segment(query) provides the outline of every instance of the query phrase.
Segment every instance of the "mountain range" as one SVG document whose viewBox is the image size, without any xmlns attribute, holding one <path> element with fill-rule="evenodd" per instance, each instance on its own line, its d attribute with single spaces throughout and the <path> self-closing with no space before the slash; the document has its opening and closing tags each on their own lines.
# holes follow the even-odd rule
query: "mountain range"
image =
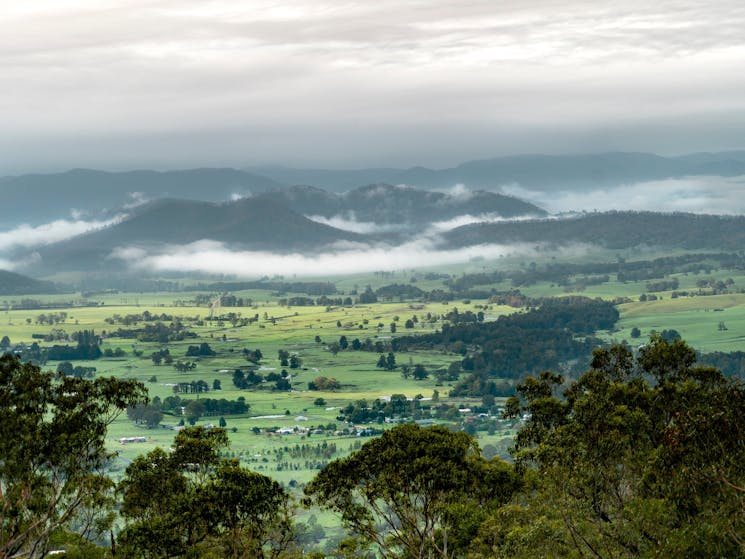
<svg viewBox="0 0 745 559">
<path fill-rule="evenodd" d="M 266 166 L 248 168 L 252 172 L 284 183 L 295 184 L 308 184 L 333 190 L 347 190 L 353 186 L 375 183 L 403 184 L 424 188 L 448 188 L 458 184 L 477 189 L 494 190 L 506 185 L 516 184 L 525 188 L 548 192 L 559 189 L 585 189 L 688 176 L 736 176 L 745 174 L 745 151 L 727 151 L 712 153 L 698 153 L 669 157 L 646 153 L 611 152 L 607 153 L 570 155 L 544 155 L 536 154 L 505 156 L 465 162 L 452 168 L 434 169 L 419 167 L 404 169 L 379 168 L 375 169 L 347 170 L 298 169 Z"/>
<path fill-rule="evenodd" d="M 283 189 L 294 185 L 310 186 L 334 192 L 346 192 L 369 184 L 409 185 L 427 190 L 449 188 L 459 185 L 472 189 L 496 192 L 506 186 L 518 185 L 524 188 L 549 193 L 556 190 L 596 188 L 686 176 L 745 176 L 745 150 L 666 157 L 647 153 L 616 152 L 578 155 L 517 155 L 470 161 L 450 168 L 436 169 L 414 167 L 406 169 L 380 168 L 348 170 L 298 169 L 283 167 L 252 167 L 244 170 L 207 168 L 173 171 L 140 171 L 113 172 L 79 169 L 53 174 L 34 174 L 0 177 L 0 220 L 7 228 L 23 223 L 41 223 L 75 214 L 97 219 L 109 217 L 122 208 L 147 200 L 167 197 L 222 202 L 236 197 Z"/>
<path fill-rule="evenodd" d="M 335 194 L 311 187 L 297 187 L 273 190 L 253 196 L 222 203 L 166 198 L 146 203 L 129 210 L 126 218 L 109 226 L 35 249 L 33 269 L 46 271 L 110 269 L 118 264 L 109 257 L 118 248 L 162 249 L 166 245 L 182 245 L 204 240 L 219 242 L 232 249 L 279 252 L 318 252 L 340 242 L 355 243 L 385 242 L 395 244 L 415 233 L 414 226 L 421 228 L 433 222 L 457 218 L 469 212 L 506 218 L 544 216 L 547 212 L 533 205 L 508 196 L 485 192 L 477 192 L 464 196 L 374 184 L 345 194 Z M 351 227 L 363 223 L 353 219 L 356 214 L 374 224 L 395 224 L 397 231 L 393 233 L 384 229 L 363 234 L 331 226 L 306 217 L 302 212 L 330 218 L 338 214 L 347 215 Z"/>
<path fill-rule="evenodd" d="M 530 188 L 584 187 L 620 181 L 640 181 L 695 174 L 745 175 L 745 151 L 665 157 L 648 154 L 618 153 L 576 156 L 517 156 L 465 163 L 450 169 L 371 169 L 356 171 L 334 171 L 263 168 L 244 171 L 229 169 L 200 169 L 184 171 L 135 171 L 124 173 L 78 170 L 56 175 L 27 175 L 0 179 L 0 220 L 9 231 L 19 222 L 46 223 L 72 208 L 89 217 L 110 219 L 109 225 L 58 242 L 13 244 L 12 234 L 0 232 L 0 243 L 5 261 L 30 263 L 17 269 L 45 277 L 61 271 L 122 271 L 128 263 L 113 256 L 123 249 L 136 249 L 138 254 L 166 254 L 175 246 L 210 240 L 226 250 L 315 255 L 334 250 L 397 247 L 422 239 L 433 250 L 456 250 L 477 245 L 523 243 L 546 246 L 588 242 L 614 248 L 649 246 L 740 250 L 745 242 L 745 218 L 644 212 L 589 213 L 569 218 L 550 215 L 534 204 L 494 191 L 497 185 L 509 180 Z M 288 185 L 296 181 L 346 187 L 339 193 L 312 184 Z M 355 180 L 387 179 L 351 188 Z M 409 185 L 426 184 L 429 188 Z"/>
</svg>

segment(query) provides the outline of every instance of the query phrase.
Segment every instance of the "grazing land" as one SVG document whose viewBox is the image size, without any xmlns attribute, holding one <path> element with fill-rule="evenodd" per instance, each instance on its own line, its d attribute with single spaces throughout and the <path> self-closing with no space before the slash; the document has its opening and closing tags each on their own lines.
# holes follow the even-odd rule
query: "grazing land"
<svg viewBox="0 0 745 559">
<path fill-rule="evenodd" d="M 189 426 L 224 426 L 230 443 L 221 455 L 277 481 L 298 499 L 323 467 L 360 449 L 365 442 L 400 423 L 438 424 L 474 435 L 485 457 L 508 458 L 525 417 L 503 417 L 507 402 L 525 376 L 549 367 L 574 380 L 588 367 L 590 350 L 598 345 L 623 343 L 635 351 L 656 332 L 680 334 L 700 353 L 723 352 L 729 357 L 745 349 L 745 270 L 740 259 L 700 253 L 646 253 L 631 261 L 633 254 L 596 249 L 577 258 L 539 253 L 531 260 L 511 258 L 430 269 L 307 279 L 273 278 L 262 285 L 181 279 L 178 290 L 149 292 L 102 291 L 5 296 L 0 302 L 0 333 L 5 349 L 48 368 L 86 377 L 112 377 L 143 382 L 149 391 L 150 406 L 121 415 L 109 427 L 104 444 L 117 455 L 108 467 L 108 476 L 119 482 L 130 464 L 155 448 L 171 448 L 179 430 Z M 314 508 L 300 511 L 297 520 L 315 534 L 315 545 L 329 545 L 345 537 L 336 514 Z M 63 357 L 94 338 L 97 358 Z M 616 318 L 594 322 L 587 316 L 611 310 Z M 738 355 L 728 374 L 743 374 L 743 360 Z"/>
</svg>

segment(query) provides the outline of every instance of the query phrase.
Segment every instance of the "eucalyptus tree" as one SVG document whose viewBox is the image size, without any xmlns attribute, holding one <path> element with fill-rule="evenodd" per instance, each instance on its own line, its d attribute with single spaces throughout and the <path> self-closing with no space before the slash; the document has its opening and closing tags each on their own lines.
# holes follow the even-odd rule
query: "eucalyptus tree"
<svg viewBox="0 0 745 559">
<path fill-rule="evenodd" d="M 279 557 L 292 543 L 292 524 L 289 497 L 280 484 L 267 477 L 240 467 L 238 461 L 221 458 L 219 452 L 229 444 L 225 429 L 193 427 L 178 432 L 171 452 L 158 448 L 134 460 L 127 468 L 119 487 L 122 498 L 121 514 L 127 523 L 118 537 L 116 556 L 149 558 L 196 557 L 221 557 L 261 559 Z"/>
<path fill-rule="evenodd" d="M 499 460 L 487 461 L 482 458 L 476 441 L 464 432 L 455 432 L 442 427 L 422 428 L 412 423 L 389 429 L 380 437 L 366 443 L 352 455 L 329 463 L 306 488 L 308 502 L 339 513 L 344 525 L 364 543 L 370 545 L 383 558 L 429 559 L 459 557 L 465 551 L 487 511 L 507 501 L 521 483 L 512 466 Z"/>
<path fill-rule="evenodd" d="M 518 465 L 535 479 L 532 489 L 493 516 L 484 526 L 474 548 L 476 557 L 529 557 L 552 556 L 583 557 L 745 557 L 745 445 L 745 384 L 710 367 L 696 365 L 695 351 L 681 340 L 653 336 L 635 357 L 625 345 L 595 350 L 590 370 L 565 389 L 562 376 L 547 372 L 524 381 L 507 404 L 507 414 L 525 422 L 515 439 L 515 458 Z"/>
<path fill-rule="evenodd" d="M 147 401 L 146 388 L 139 382 L 111 378 L 83 379 L 45 371 L 30 363 L 21 363 L 17 357 L 6 354 L 0 358 L 0 425 L 3 431 L 0 441 L 0 557 L 39 557 L 44 555 L 49 537 L 55 530 L 67 527 L 84 517 L 89 518 L 91 510 L 107 501 L 112 484 L 103 472 L 113 455 L 104 447 L 107 428 L 124 409 Z"/>
</svg>

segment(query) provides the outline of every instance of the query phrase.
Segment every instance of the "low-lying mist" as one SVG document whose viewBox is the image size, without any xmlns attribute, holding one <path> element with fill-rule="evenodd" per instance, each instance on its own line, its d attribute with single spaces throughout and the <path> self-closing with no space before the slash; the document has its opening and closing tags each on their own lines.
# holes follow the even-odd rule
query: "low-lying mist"
<svg viewBox="0 0 745 559">
<path fill-rule="evenodd" d="M 0 232 L 0 269 L 10 270 L 22 267 L 36 260 L 37 256 L 25 251 L 41 246 L 63 241 L 90 231 L 103 228 L 121 221 L 124 217 L 122 214 L 108 220 L 59 219 L 51 222 L 35 226 L 23 224 L 10 230 Z"/>
<path fill-rule="evenodd" d="M 503 186 L 501 190 L 505 193 L 532 202 L 552 213 L 588 211 L 631 210 L 640 211 L 683 212 L 722 215 L 745 214 L 745 176 L 730 177 L 712 176 L 700 176 L 669 179 L 636 183 L 610 188 L 602 188 L 591 190 L 533 191 L 514 185 Z"/>
<path fill-rule="evenodd" d="M 492 223 L 510 221 L 524 221 L 536 219 L 542 219 L 542 217 L 529 215 L 507 218 L 495 213 L 485 213 L 476 215 L 468 214 L 459 215 L 446 220 L 436 221 L 426 225 L 397 223 L 389 223 L 383 224 L 367 221 L 357 221 L 354 214 L 336 215 L 329 218 L 323 216 L 311 215 L 305 216 L 309 219 L 342 230 L 361 234 L 370 235 L 389 233 L 399 233 L 410 232 L 427 236 L 445 232 L 462 226 L 477 223 Z"/>
<path fill-rule="evenodd" d="M 135 247 L 122 248 L 115 250 L 111 257 L 123 260 L 133 269 L 151 272 L 170 272 L 224 274 L 238 277 L 253 278 L 271 275 L 326 276 L 413 269 L 465 263 L 482 259 L 493 260 L 509 256 L 533 256 L 541 249 L 533 244 L 483 244 L 455 250 L 438 249 L 433 240 L 423 238 L 397 246 L 380 245 L 376 246 L 346 243 L 338 245 L 321 254 L 280 254 L 268 252 L 232 250 L 221 243 L 207 240 L 179 246 L 170 246 L 159 252 L 151 252 Z M 575 246 L 561 249 L 562 252 L 580 254 L 587 251 L 589 247 Z"/>
</svg>

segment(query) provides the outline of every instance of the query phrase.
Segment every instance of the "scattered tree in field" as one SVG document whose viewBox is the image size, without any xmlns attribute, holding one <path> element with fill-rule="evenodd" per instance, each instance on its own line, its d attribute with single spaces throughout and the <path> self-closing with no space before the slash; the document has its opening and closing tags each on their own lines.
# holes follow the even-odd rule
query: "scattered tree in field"
<svg viewBox="0 0 745 559">
<path fill-rule="evenodd" d="M 392 371 L 396 368 L 396 364 L 395 355 L 391 352 L 389 352 L 385 360 L 385 366 L 386 370 L 391 371 Z"/>
<path fill-rule="evenodd" d="M 413 378 L 416 380 L 423 380 L 427 378 L 429 374 L 424 365 L 420 364 L 415 364 L 413 372 Z"/>
<path fill-rule="evenodd" d="M 278 350 L 278 358 L 280 362 L 280 366 L 285 367 L 289 366 L 289 359 L 290 355 L 288 351 L 283 349 L 279 349 L 281 350 Z"/>
<path fill-rule="evenodd" d="M 163 414 L 160 407 L 152 404 L 139 403 L 135 405 L 127 408 L 127 415 L 130 420 L 136 423 L 151 429 L 157 427 L 163 419 Z"/>
<path fill-rule="evenodd" d="M 187 372 L 192 370 L 197 367 L 197 363 L 193 361 L 189 362 L 190 361 L 185 361 L 177 360 L 174 364 L 175 369 L 180 372 Z"/>
<path fill-rule="evenodd" d="M 188 346 L 186 353 L 186 357 L 211 356 L 216 355 L 216 351 L 212 350 L 208 343 L 204 342 L 199 345 L 192 345 Z"/>
<path fill-rule="evenodd" d="M 172 358 L 168 349 L 164 348 L 151 354 L 151 359 L 154 365 L 160 365 L 163 361 L 167 364 L 172 364 Z"/>
<path fill-rule="evenodd" d="M 339 390 L 341 386 L 340 382 L 336 379 L 332 377 L 319 376 L 312 381 L 308 383 L 308 390 L 328 391 L 332 391 Z M 322 400 L 322 398 L 320 398 L 315 401 Z"/>
</svg>

